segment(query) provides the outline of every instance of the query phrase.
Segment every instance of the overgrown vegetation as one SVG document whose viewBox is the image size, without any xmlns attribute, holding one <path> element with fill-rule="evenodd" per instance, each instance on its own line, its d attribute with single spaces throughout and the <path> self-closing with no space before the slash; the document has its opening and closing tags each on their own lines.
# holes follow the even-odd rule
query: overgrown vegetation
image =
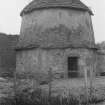
<svg viewBox="0 0 105 105">
<path fill-rule="evenodd" d="M 46 92 L 43 88 L 42 89 L 40 84 L 39 83 L 37 87 L 36 85 L 37 83 L 34 81 L 33 80 L 32 74 L 27 73 L 26 78 L 25 77 L 23 72 L 23 76 L 22 74 L 21 79 L 19 77 L 17 80 L 13 79 L 14 84 L 13 89 L 14 87 L 14 96 L 7 95 L 9 96 L 6 97 L 1 99 L 0 101 L 0 105 L 86 105 L 95 104 L 101 102 L 103 102 L 105 99 L 105 94 L 97 95 L 97 91 L 99 93 L 104 93 L 105 90 L 101 89 L 96 89 L 95 91 L 94 87 L 90 87 L 90 88 L 85 86 L 79 88 L 82 88 L 77 92 L 80 94 L 74 94 L 77 93 L 76 89 L 72 88 L 75 90 L 69 90 L 65 88 L 63 93 L 59 92 L 55 95 L 54 95 L 52 91 L 53 91 L 52 82 L 52 75 L 50 70 L 49 72 L 48 81 L 49 79 L 47 86 L 48 84 L 48 89 Z M 104 90 L 101 92 L 97 90 L 99 90 Z M 31 87 L 31 81 L 33 81 Z M 37 80 L 38 82 L 38 77 Z M 35 85 L 36 87 L 33 86 Z M 24 77 L 25 79 L 23 79 Z M 34 84 L 35 82 L 36 84 Z M 38 76 L 39 78 L 39 75 Z"/>
<path fill-rule="evenodd" d="M 95 104 L 103 100 L 98 100 L 96 96 L 95 98 L 95 95 L 87 99 L 89 100 L 87 101 L 85 94 L 84 95 L 76 96 L 72 94 L 71 95 L 69 91 L 69 95 L 66 97 L 60 96 L 62 95 L 52 96 L 50 97 L 46 94 L 40 89 L 36 89 L 36 90 L 30 92 L 29 90 L 25 90 L 21 92 L 17 92 L 14 97 L 10 97 L 8 96 L 7 98 L 3 98 L 1 101 L 1 104 L 0 105 L 84 105 L 91 104 Z"/>
</svg>

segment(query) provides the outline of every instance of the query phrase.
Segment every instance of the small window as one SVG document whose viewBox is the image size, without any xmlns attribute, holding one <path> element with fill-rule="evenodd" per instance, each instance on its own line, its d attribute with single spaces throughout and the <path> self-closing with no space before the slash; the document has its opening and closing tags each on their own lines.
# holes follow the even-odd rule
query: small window
<svg viewBox="0 0 105 105">
<path fill-rule="evenodd" d="M 105 76 L 105 72 L 101 72 L 100 75 L 101 76 Z"/>
<path fill-rule="evenodd" d="M 68 57 L 68 78 L 74 78 L 78 77 L 78 57 Z"/>
</svg>

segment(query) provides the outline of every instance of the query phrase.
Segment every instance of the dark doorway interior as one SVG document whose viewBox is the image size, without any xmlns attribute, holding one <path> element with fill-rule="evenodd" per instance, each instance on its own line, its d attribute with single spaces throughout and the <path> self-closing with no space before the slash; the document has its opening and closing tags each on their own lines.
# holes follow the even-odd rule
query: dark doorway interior
<svg viewBox="0 0 105 105">
<path fill-rule="evenodd" d="M 73 78 L 78 77 L 78 57 L 68 57 L 68 76 L 69 78 Z"/>
</svg>

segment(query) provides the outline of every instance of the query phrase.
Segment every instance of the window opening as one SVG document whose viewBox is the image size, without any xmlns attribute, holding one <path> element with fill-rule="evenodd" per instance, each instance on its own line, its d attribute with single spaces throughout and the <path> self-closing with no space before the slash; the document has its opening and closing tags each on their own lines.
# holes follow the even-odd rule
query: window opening
<svg viewBox="0 0 105 105">
<path fill-rule="evenodd" d="M 78 77 L 78 57 L 68 57 L 68 78 L 73 78 Z"/>
</svg>

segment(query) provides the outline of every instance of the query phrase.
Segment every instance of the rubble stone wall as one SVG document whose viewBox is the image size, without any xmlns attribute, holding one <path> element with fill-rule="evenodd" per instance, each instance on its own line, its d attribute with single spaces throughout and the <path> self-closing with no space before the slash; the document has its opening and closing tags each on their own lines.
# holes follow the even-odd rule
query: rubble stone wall
<svg viewBox="0 0 105 105">
<path fill-rule="evenodd" d="M 56 47 L 60 46 L 61 47 L 73 45 L 80 46 L 85 46 L 92 47 L 94 44 L 94 36 L 92 24 L 91 19 L 91 17 L 88 12 L 80 11 L 81 10 L 66 9 L 62 9 L 55 8 L 53 9 L 46 9 L 34 11 L 32 13 L 24 15 L 22 18 L 22 22 L 21 27 L 19 43 L 18 42 L 19 47 L 24 47 L 34 45 L 38 45 L 44 47 L 52 47 L 50 46 Z"/>
<path fill-rule="evenodd" d="M 22 73 L 33 73 L 31 74 L 35 76 L 34 77 L 40 80 L 43 79 L 41 80 L 47 79 L 48 75 L 48 72 L 51 67 L 52 71 L 52 72 L 54 76 L 54 78 L 67 78 L 68 68 L 68 63 L 67 61 L 68 57 L 74 56 L 72 57 L 78 57 L 79 75 L 81 77 L 83 77 L 84 73 L 84 69 L 88 69 L 86 70 L 91 71 L 92 67 L 94 63 L 92 62 L 94 58 L 94 54 L 92 50 L 79 48 L 77 49 L 70 49 L 72 48 L 64 49 L 41 49 L 37 48 L 35 49 L 34 49 L 22 51 L 17 52 L 17 62 L 16 67 L 17 73 L 21 74 Z"/>
<path fill-rule="evenodd" d="M 102 75 L 105 76 L 105 54 L 97 54 L 97 64 L 96 68 L 97 74 L 98 76 Z"/>
</svg>

